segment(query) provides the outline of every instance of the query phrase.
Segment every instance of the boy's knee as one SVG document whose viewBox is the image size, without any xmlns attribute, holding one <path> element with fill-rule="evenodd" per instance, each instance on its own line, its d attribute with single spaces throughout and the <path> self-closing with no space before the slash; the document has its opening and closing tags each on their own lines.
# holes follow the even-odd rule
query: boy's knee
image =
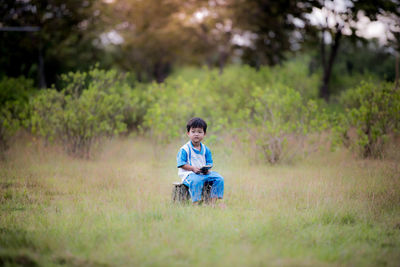
<svg viewBox="0 0 400 267">
<path fill-rule="evenodd" d="M 217 177 L 216 179 L 215 177 L 214 183 L 216 183 L 220 185 L 224 185 L 224 181 L 223 177 Z"/>
<path fill-rule="evenodd" d="M 203 180 L 197 179 L 195 180 L 193 180 L 193 186 L 201 186 L 199 187 L 203 186 L 204 182 Z"/>
</svg>

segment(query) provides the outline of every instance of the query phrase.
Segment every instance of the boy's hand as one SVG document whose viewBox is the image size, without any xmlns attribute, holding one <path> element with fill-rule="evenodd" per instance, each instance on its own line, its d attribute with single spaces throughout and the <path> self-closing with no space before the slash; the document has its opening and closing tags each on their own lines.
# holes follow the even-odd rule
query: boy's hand
<svg viewBox="0 0 400 267">
<path fill-rule="evenodd" d="M 201 172 L 200 168 L 193 166 L 192 167 L 192 171 L 197 174 L 199 174 Z"/>
<path fill-rule="evenodd" d="M 200 170 L 202 174 L 206 175 L 207 174 L 209 173 L 209 170 Z"/>
</svg>

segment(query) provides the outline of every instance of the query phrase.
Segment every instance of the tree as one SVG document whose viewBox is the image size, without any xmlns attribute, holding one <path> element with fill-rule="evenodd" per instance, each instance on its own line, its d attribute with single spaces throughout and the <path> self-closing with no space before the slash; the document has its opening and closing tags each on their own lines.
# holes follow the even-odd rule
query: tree
<svg viewBox="0 0 400 267">
<path fill-rule="evenodd" d="M 320 42 L 321 65 L 323 70 L 322 82 L 319 91 L 319 96 L 328 101 L 331 94 L 331 91 L 329 85 L 332 73 L 333 66 L 338 53 L 339 48 L 344 35 L 351 35 L 354 39 L 363 38 L 357 34 L 357 22 L 366 17 L 372 21 L 378 20 L 380 16 L 392 16 L 398 21 L 400 15 L 399 2 L 397 1 L 387 1 L 383 0 L 375 1 L 350 1 L 344 2 L 344 5 L 338 5 L 333 1 L 321 1 L 321 2 L 322 9 L 321 7 L 319 14 L 324 16 L 324 19 L 316 22 L 314 20 L 314 26 L 319 34 Z M 311 18 L 308 23 L 312 23 Z M 327 46 L 329 47 L 329 51 L 327 51 Z M 328 41 L 328 36 L 331 41 Z"/>
<path fill-rule="evenodd" d="M 285 53 L 293 49 L 294 32 L 301 33 L 303 24 L 306 20 L 306 14 L 311 12 L 313 6 L 319 6 L 319 1 L 295 1 L 283 0 L 279 1 L 257 0 L 233 0 L 232 3 L 234 26 L 242 36 L 252 41 L 249 45 L 241 47 L 244 52 L 243 61 L 253 66 L 272 65 L 279 63 L 285 58 Z"/>
<path fill-rule="evenodd" d="M 2 159 L 6 150 L 7 150 L 14 135 L 26 122 L 28 115 L 27 108 L 30 96 L 34 93 L 33 81 L 20 77 L 18 78 L 6 78 L 0 79 L 0 159 Z"/>
<path fill-rule="evenodd" d="M 217 65 L 222 69 L 231 54 L 230 47 L 230 31 L 226 26 L 230 21 L 225 3 L 217 3 L 213 1 L 150 0 L 146 1 L 123 0 L 110 4 L 107 11 L 102 13 L 109 15 L 109 30 L 115 30 L 123 37 L 124 41 L 116 52 L 118 59 L 117 63 L 122 69 L 129 70 L 135 69 L 139 80 L 155 80 L 161 83 L 170 72 L 173 66 L 179 64 L 206 64 L 211 67 Z"/>
<path fill-rule="evenodd" d="M 32 26 L 39 27 L 39 31 L 29 33 L 4 31 L 0 32 L 0 46 L 2 57 L 0 61 L 0 75 L 15 76 L 24 75 L 39 81 L 40 87 L 45 87 L 49 84 L 54 83 L 58 74 L 73 69 L 80 69 L 96 61 L 99 52 L 92 44 L 93 39 L 97 37 L 96 34 L 88 34 L 98 15 L 94 9 L 94 0 L 81 1 L 73 0 L 46 0 L 42 1 L 36 0 L 26 1 L 0 0 L 0 27 L 21 27 Z"/>
</svg>

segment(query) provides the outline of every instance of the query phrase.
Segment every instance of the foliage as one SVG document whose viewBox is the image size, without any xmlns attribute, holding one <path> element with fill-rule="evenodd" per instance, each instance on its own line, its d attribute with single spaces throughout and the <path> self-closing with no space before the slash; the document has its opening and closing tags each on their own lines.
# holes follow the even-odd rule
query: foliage
<svg viewBox="0 0 400 267">
<path fill-rule="evenodd" d="M 105 71 L 94 68 L 88 72 L 84 72 L 68 73 L 60 78 L 67 84 L 59 93 L 54 89 L 44 90 L 31 101 L 31 119 L 33 132 L 51 141 L 55 139 L 61 140 L 65 148 L 68 153 L 81 157 L 89 157 L 92 147 L 101 140 L 102 137 L 111 137 L 127 130 L 127 122 L 134 123 L 136 119 L 136 108 L 135 104 L 139 103 L 138 94 L 128 85 L 123 74 L 118 74 L 115 70 Z"/>
<path fill-rule="evenodd" d="M 30 101 L 30 126 L 33 133 L 45 138 L 46 141 L 54 141 L 54 138 L 58 135 L 61 130 L 62 126 L 62 120 L 64 115 L 65 97 L 64 93 L 58 91 L 54 89 L 45 89 L 47 90 L 42 90 L 34 97 Z"/>
<path fill-rule="evenodd" d="M 317 103 L 310 99 L 306 104 L 301 97 L 300 93 L 288 87 L 277 84 L 273 86 L 259 87 L 255 87 L 251 95 L 250 108 L 246 112 L 246 119 L 249 131 L 245 131 L 250 146 L 253 143 L 252 149 L 258 153 L 258 158 L 269 162 L 273 164 L 285 159 L 290 160 L 300 152 L 306 152 L 303 150 L 306 140 L 306 136 L 323 130 L 327 128 L 327 116 L 323 110 L 319 110 Z"/>
<path fill-rule="evenodd" d="M 201 83 L 197 80 L 190 82 L 186 82 L 179 78 L 175 80 L 170 80 L 162 84 L 153 84 L 149 87 L 146 95 L 150 104 L 144 118 L 143 129 L 148 129 L 153 137 L 160 143 L 167 143 L 180 136 L 184 133 L 184 128 L 188 119 L 194 116 L 203 116 L 206 120 L 211 117 L 207 113 L 209 105 L 211 100 L 210 94 L 207 93 L 207 82 Z"/>
<path fill-rule="evenodd" d="M 87 72 L 78 72 L 61 75 L 60 82 L 61 88 L 43 90 L 30 99 L 29 110 L 24 109 L 23 103 L 28 101 L 29 94 L 23 94 L 25 89 L 11 90 L 14 86 L 11 82 L 18 83 L 21 88 L 29 88 L 33 83 L 9 79 L 8 84 L 2 92 L 2 110 L 3 126 L 9 130 L 8 136 L 12 136 L 21 123 L 29 120 L 29 129 L 49 142 L 58 141 L 63 144 L 68 153 L 81 157 L 89 157 L 93 147 L 104 139 L 116 136 L 121 133 L 139 129 L 144 133 L 149 133 L 159 144 L 166 144 L 180 137 L 185 138 L 185 124 L 191 117 L 198 116 L 203 117 L 210 125 L 207 141 L 212 142 L 220 142 L 227 134 L 242 145 L 243 150 L 253 153 L 254 159 L 271 163 L 291 160 L 318 148 L 321 132 L 331 126 L 336 135 L 340 137 L 340 141 L 360 151 L 366 157 L 380 155 L 388 135 L 399 129 L 399 94 L 390 83 L 376 84 L 372 82 L 364 83 L 358 87 L 343 94 L 340 98 L 342 105 L 348 108 L 348 112 L 332 117 L 316 102 L 317 94 L 318 74 L 307 75 L 307 58 L 300 58 L 275 67 L 261 67 L 258 71 L 248 66 L 230 65 L 221 75 L 217 69 L 194 69 L 182 71 L 178 74 L 170 77 L 164 83 L 138 84 L 136 78 L 128 73 L 122 73 L 115 70 L 105 71 L 96 67 Z"/>
<path fill-rule="evenodd" d="M 302 98 L 306 101 L 309 99 L 318 99 L 318 87 L 321 75 L 318 72 L 310 73 L 308 66 L 310 61 L 310 57 L 306 55 L 302 55 L 304 56 L 299 56 L 290 60 L 288 60 L 282 64 L 274 67 L 275 68 L 267 68 L 269 71 L 265 73 L 270 73 L 269 79 L 270 83 L 280 83 L 294 89 L 299 92 Z M 261 72 L 262 70 L 267 67 L 262 67 Z"/>
<path fill-rule="evenodd" d="M 320 78 L 320 74 L 317 72 L 310 73 L 309 66 L 311 58 L 308 54 L 290 59 L 279 65 L 273 66 L 261 66 L 258 70 L 247 65 L 230 65 L 225 68 L 223 73 L 219 73 L 215 70 L 204 67 L 202 69 L 187 67 L 178 69 L 171 75 L 169 80 L 179 77 L 181 77 L 186 81 L 190 81 L 196 79 L 203 81 L 207 79 L 211 79 L 213 86 L 213 90 L 217 90 L 227 96 L 230 96 L 238 91 L 243 91 L 239 88 L 249 87 L 255 84 L 261 86 L 269 84 L 279 83 L 290 87 L 299 92 L 304 100 L 312 99 L 316 99 L 318 95 L 318 87 Z"/>
<path fill-rule="evenodd" d="M 390 134 L 396 131 L 400 130 L 400 91 L 396 89 L 393 83 L 383 83 L 379 84 L 370 82 L 362 82 L 359 86 L 345 92 L 341 95 L 342 104 L 346 106 L 348 116 L 342 116 L 341 122 L 342 126 L 339 132 L 342 134 L 342 139 L 355 149 L 364 157 L 379 157 L 383 156 L 383 148 Z M 353 127 L 357 133 L 353 143 L 351 139 L 351 130 Z"/>
<path fill-rule="evenodd" d="M 298 37 L 293 32 L 304 35 L 305 26 L 307 22 L 307 14 L 311 12 L 313 8 L 317 8 L 321 5 L 320 1 L 311 0 L 307 1 L 267 1 L 245 0 L 233 0 L 230 6 L 233 12 L 232 18 L 234 27 L 241 33 L 246 34 L 252 39 L 251 45 L 245 45 L 240 48 L 244 51 L 242 58 L 244 62 L 253 66 L 259 67 L 263 65 L 272 65 L 280 63 L 286 58 L 285 52 L 299 49 L 302 37 Z M 295 23 L 300 21 L 303 25 L 302 27 Z"/>
<path fill-rule="evenodd" d="M 3 78 L 0 82 L 0 152 L 1 154 L 8 148 L 11 138 L 25 121 L 27 114 L 27 106 L 29 98 L 33 91 L 33 81 L 22 77 L 18 78 Z"/>
<path fill-rule="evenodd" d="M 335 62 L 344 38 L 347 35 L 353 42 L 352 46 L 354 46 L 354 40 L 358 40 L 358 42 L 365 41 L 365 37 L 359 34 L 358 24 L 367 18 L 372 21 L 377 21 L 381 17 L 385 17 L 387 25 L 387 33 L 391 35 L 398 31 L 395 26 L 400 17 L 400 11 L 398 8 L 398 2 L 394 1 L 379 0 L 376 1 L 368 0 L 363 1 L 345 1 L 339 9 L 334 1 L 326 1 L 320 2 L 322 5 L 321 12 L 322 16 L 320 19 L 316 19 L 311 16 L 308 17 L 309 22 L 314 21 L 309 28 L 308 34 L 304 35 L 307 39 L 314 34 L 312 42 L 320 52 L 320 61 L 323 72 L 319 95 L 327 101 L 333 93 L 330 88 L 330 82 Z M 358 44 L 355 46 L 356 52 L 350 54 L 351 58 L 355 54 L 363 53 L 365 51 L 359 51 Z M 382 57 L 378 56 L 378 64 L 382 64 Z M 326 40 L 326 36 L 330 36 L 330 41 Z"/>
<path fill-rule="evenodd" d="M 93 0 L 80 1 L 68 0 L 40 0 L 18 1 L 0 0 L 0 15 L 2 27 L 9 26 L 17 27 L 32 26 L 40 27 L 37 32 L 22 32 L 1 31 L 0 48 L 2 56 L 0 60 L 0 73 L 9 76 L 23 75 L 36 80 L 40 75 L 38 84 L 42 85 L 55 83 L 59 74 L 72 70 L 86 69 L 95 62 L 102 60 L 102 54 L 100 49 L 94 45 L 99 33 L 99 8 L 95 6 L 101 2 Z"/>
<path fill-rule="evenodd" d="M 338 12 L 329 8 L 335 6 L 334 1 L 305 0 L 287 1 L 266 1 L 246 0 L 212 1 L 151 0 L 143 1 L 131 0 L 105 1 L 87 0 L 83 1 L 69 0 L 36 0 L 22 1 L 0 0 L 0 23 L 4 29 L 0 34 L 0 76 L 14 76 L 22 75 L 33 78 L 41 77 L 37 83 L 44 88 L 49 84 L 58 84 L 58 76 L 68 71 L 86 71 L 97 61 L 105 68 L 117 67 L 123 70 L 134 71 L 141 82 L 155 80 L 161 83 L 178 65 L 201 65 L 205 64 L 209 67 L 219 67 L 221 72 L 227 64 L 234 62 L 249 64 L 258 68 L 268 65 L 281 64 L 293 52 L 299 51 L 310 36 L 313 44 L 318 43 L 321 38 L 321 31 L 330 32 L 333 40 L 338 29 L 328 29 L 332 23 L 317 26 L 309 21 L 316 16 L 310 14 L 323 6 L 324 13 L 332 11 L 330 22 L 340 15 L 340 29 L 351 29 L 364 16 L 357 16 L 363 13 L 373 21 L 381 15 L 394 23 L 388 28 L 395 32 L 398 18 L 397 2 L 387 1 L 347 1 Z M 320 45 L 312 49 L 320 51 Z"/>
<path fill-rule="evenodd" d="M 247 143 L 255 143 L 258 159 L 266 160 L 272 163 L 278 162 L 283 158 L 292 158 L 296 153 L 288 153 L 288 149 L 293 151 L 286 143 L 287 138 L 296 135 L 297 139 L 301 136 L 304 140 L 298 143 L 301 147 L 305 141 L 305 136 L 327 127 L 325 114 L 311 98 L 316 97 L 317 80 L 316 75 L 308 77 L 301 74 L 305 64 L 301 70 L 293 73 L 292 69 L 299 65 L 299 61 L 277 67 L 263 67 L 258 71 L 247 66 L 233 66 L 226 68 L 220 76 L 216 70 L 204 70 L 196 76 L 202 79 L 183 80 L 179 77 L 169 77 L 164 84 L 153 84 L 147 92 L 150 104 L 144 119 L 144 129 L 148 129 L 153 137 L 161 143 L 167 143 L 175 138 L 183 135 L 186 122 L 193 116 L 203 117 L 209 123 L 212 130 L 211 140 L 217 140 L 217 135 L 222 137 L 225 133 L 238 138 Z M 196 77 L 192 72 L 182 72 L 189 77 Z M 290 88 L 289 85 L 296 86 L 297 90 Z"/>
<path fill-rule="evenodd" d="M 330 93 L 332 94 L 333 100 L 342 92 L 350 88 L 354 88 L 359 84 L 361 80 L 369 80 L 373 79 L 377 82 L 380 80 L 393 81 L 395 77 L 395 59 L 388 49 L 383 47 L 375 40 L 361 42 L 360 40 L 356 41 L 351 38 L 346 36 L 342 40 L 338 49 L 338 53 L 332 70 L 330 81 Z M 310 64 L 310 70 L 314 73 L 316 70 L 318 73 L 321 66 L 321 55 L 315 51 L 309 54 L 313 55 Z"/>
</svg>

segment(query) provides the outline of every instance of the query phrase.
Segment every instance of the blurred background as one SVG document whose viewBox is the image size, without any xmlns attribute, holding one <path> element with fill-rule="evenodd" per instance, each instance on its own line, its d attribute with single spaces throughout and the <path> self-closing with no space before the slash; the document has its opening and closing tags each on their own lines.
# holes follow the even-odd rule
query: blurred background
<svg viewBox="0 0 400 267">
<path fill-rule="evenodd" d="M 395 79 L 395 56 L 399 49 L 399 23 L 400 3 L 394 0 L 364 1 L 339 0 L 325 1 L 211 0 L 207 1 L 195 0 L 100 0 L 68 1 L 2 0 L 0 7 L 0 47 L 1 51 L 0 66 L 0 77 L 16 77 L 22 75 L 33 80 L 38 87 L 48 87 L 58 83 L 60 74 L 70 71 L 87 70 L 97 62 L 101 68 L 113 68 L 134 73 L 139 81 L 147 82 L 152 81 L 162 82 L 177 69 L 189 66 L 205 66 L 223 71 L 226 66 L 232 64 L 246 64 L 257 69 L 265 65 L 277 65 L 294 58 L 304 57 L 310 74 L 317 72 L 321 73 L 320 96 L 328 99 L 331 94 L 345 86 L 340 79 L 341 75 L 369 74 L 390 81 Z"/>
<path fill-rule="evenodd" d="M 388 136 L 399 129 L 398 111 L 400 107 L 398 97 L 400 27 L 400 5 L 398 0 L 351 1 L 347 0 L 322 1 L 214 0 L 84 0 L 46 0 L 0 0 L 0 62 L 1 142 L 4 151 L 12 136 L 21 128 L 48 141 L 60 141 L 71 154 L 88 155 L 94 142 L 106 136 L 111 137 L 123 133 L 146 133 L 159 142 L 165 143 L 184 135 L 182 128 L 190 117 L 200 116 L 211 122 L 215 134 L 214 142 L 227 126 L 244 132 L 245 137 L 235 133 L 236 137 L 252 144 L 270 162 L 280 161 L 283 147 L 291 148 L 289 140 L 327 129 L 336 129 L 345 145 L 349 146 L 352 129 L 358 129 L 358 136 L 354 142 L 364 156 L 381 155 Z"/>
<path fill-rule="evenodd" d="M 400 116 L 399 61 L 400 43 L 400 0 L 313 0 L 307 1 L 269 0 L 0 0 L 0 266 L 342 266 L 400 266 Z M 172 182 L 177 181 L 176 157 L 179 147 L 188 142 L 185 124 L 194 116 L 203 118 L 208 124 L 205 144 L 212 150 L 214 167 L 225 179 L 225 210 L 171 204 Z"/>
</svg>

